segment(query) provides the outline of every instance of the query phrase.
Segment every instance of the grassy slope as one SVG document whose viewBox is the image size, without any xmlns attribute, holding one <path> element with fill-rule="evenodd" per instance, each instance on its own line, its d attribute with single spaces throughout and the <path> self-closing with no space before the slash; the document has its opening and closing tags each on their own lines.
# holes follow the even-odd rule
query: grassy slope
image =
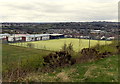
<svg viewBox="0 0 120 84">
<path fill-rule="evenodd" d="M 54 72 L 50 73 L 44 73 L 46 74 L 42 73 L 38 72 L 39 73 L 32 73 L 28 75 L 24 78 L 24 81 L 28 80 L 30 81 L 34 81 L 38 82 L 43 81 L 47 82 L 46 81 L 50 82 L 52 81 L 57 82 L 55 81 L 64 82 L 117 82 L 118 80 L 118 55 L 114 55 L 116 56 L 113 56 L 103 59 L 93 62 L 81 64 L 76 64 L 70 67 L 56 69 Z"/>
<path fill-rule="evenodd" d="M 52 50 L 57 51 L 61 49 L 65 42 L 67 44 L 72 43 L 73 45 L 74 50 L 76 51 L 80 50 L 84 48 L 88 48 L 89 46 L 89 40 L 84 39 L 80 39 L 79 41 L 79 39 L 71 38 L 66 38 L 64 39 L 59 39 L 51 40 L 41 41 L 31 42 L 21 43 L 23 44 L 19 43 L 14 44 L 12 45 L 26 46 L 27 43 L 33 43 L 35 46 L 35 48 L 43 49 L 48 50 Z M 97 40 L 91 40 L 91 46 L 95 46 L 98 42 Z M 104 45 L 105 44 L 105 41 L 100 41 L 100 45 Z M 107 41 L 106 43 L 108 44 L 112 42 L 111 41 Z M 79 44 L 80 42 L 80 46 Z"/>
<path fill-rule="evenodd" d="M 118 56 L 112 56 L 107 58 L 99 60 L 95 62 L 80 64 L 76 64 L 70 67 L 61 68 L 57 69 L 52 73 L 39 73 L 41 72 L 32 73 L 26 76 L 24 80 L 28 80 L 37 82 L 38 81 L 73 81 L 78 82 L 82 81 L 91 82 L 100 82 L 98 81 L 107 82 L 114 82 L 118 81 L 118 63 Z M 49 51 L 41 50 L 37 49 L 33 49 L 20 47 L 7 45 L 3 45 L 3 71 L 5 67 L 9 62 L 9 65 L 13 63 L 16 64 L 19 60 L 18 58 L 22 59 L 26 59 L 30 58 L 35 59 L 39 57 L 40 56 L 44 56 L 51 52 Z M 31 64 L 30 65 L 31 67 Z"/>
<path fill-rule="evenodd" d="M 23 60 L 27 60 L 30 61 L 28 60 L 37 58 L 38 59 L 40 57 L 48 55 L 51 51 L 35 49 L 28 48 L 20 47 L 9 45 L 2 45 L 3 49 L 2 50 L 3 53 L 2 54 L 3 67 L 3 71 L 5 67 L 6 69 L 6 66 L 11 66 L 9 65 L 14 64 L 16 66 L 18 62 Z"/>
</svg>

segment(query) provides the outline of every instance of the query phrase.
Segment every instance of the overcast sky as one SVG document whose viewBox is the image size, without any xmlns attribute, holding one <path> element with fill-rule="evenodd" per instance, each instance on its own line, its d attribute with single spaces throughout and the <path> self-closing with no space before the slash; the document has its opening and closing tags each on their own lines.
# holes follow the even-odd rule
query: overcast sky
<svg viewBox="0 0 120 84">
<path fill-rule="evenodd" d="M 118 15 L 118 1 L 120 0 L 0 0 L 0 22 L 73 22 L 90 21 L 117 21 Z"/>
</svg>

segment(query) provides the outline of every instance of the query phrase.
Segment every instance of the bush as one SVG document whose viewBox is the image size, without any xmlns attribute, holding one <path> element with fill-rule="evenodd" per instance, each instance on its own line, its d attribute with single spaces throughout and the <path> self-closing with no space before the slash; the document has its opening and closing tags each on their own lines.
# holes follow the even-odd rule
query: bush
<svg viewBox="0 0 120 84">
<path fill-rule="evenodd" d="M 71 65 L 75 63 L 75 60 L 71 58 L 73 57 L 67 52 L 65 51 L 60 51 L 58 52 L 52 53 L 45 57 L 44 58 L 44 66 L 49 66 L 51 68 L 59 67 L 67 65 Z"/>
<path fill-rule="evenodd" d="M 64 51 L 72 55 L 73 55 L 74 51 L 73 48 L 73 44 L 71 42 L 70 44 L 66 45 L 68 44 L 64 44 L 64 46 L 63 46 L 61 51 Z"/>
<path fill-rule="evenodd" d="M 78 63 L 79 62 L 82 63 L 83 62 L 92 61 L 96 60 L 110 56 L 112 53 L 107 51 L 102 52 L 102 53 L 98 51 L 94 48 L 86 48 L 82 49 L 80 53 L 81 57 L 76 59 Z"/>
<path fill-rule="evenodd" d="M 98 51 L 94 50 L 96 49 L 89 48 L 85 48 L 80 51 L 81 57 L 76 61 L 81 62 L 91 61 L 94 60 L 98 55 Z"/>
<path fill-rule="evenodd" d="M 67 51 L 67 44 L 65 43 L 62 48 L 62 51 Z"/>
</svg>

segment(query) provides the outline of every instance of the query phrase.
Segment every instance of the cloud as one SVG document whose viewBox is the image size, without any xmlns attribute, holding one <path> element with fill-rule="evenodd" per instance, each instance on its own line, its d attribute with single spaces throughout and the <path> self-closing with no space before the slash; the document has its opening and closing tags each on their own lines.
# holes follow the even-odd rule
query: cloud
<svg viewBox="0 0 120 84">
<path fill-rule="evenodd" d="M 46 22 L 67 21 L 71 22 L 78 21 L 89 21 L 102 20 L 117 21 L 118 14 L 117 5 L 118 4 L 117 0 L 28 0 L 20 0 L 18 1 L 14 0 L 0 0 L 0 11 L 1 9 L 0 17 L 1 15 L 0 20 L 2 22 L 37 22 Z"/>
</svg>

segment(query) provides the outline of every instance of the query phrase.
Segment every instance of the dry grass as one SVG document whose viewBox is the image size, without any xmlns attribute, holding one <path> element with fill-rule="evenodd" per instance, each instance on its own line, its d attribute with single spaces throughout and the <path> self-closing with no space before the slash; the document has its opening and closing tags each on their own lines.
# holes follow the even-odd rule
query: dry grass
<svg viewBox="0 0 120 84">
<path fill-rule="evenodd" d="M 96 66 L 90 66 L 84 75 L 85 78 L 93 78 L 92 71 L 96 69 L 98 67 Z"/>
<path fill-rule="evenodd" d="M 61 81 L 64 82 L 69 82 L 70 80 L 70 79 L 67 74 L 66 72 L 61 72 L 56 75 L 57 78 L 60 78 Z"/>
</svg>

